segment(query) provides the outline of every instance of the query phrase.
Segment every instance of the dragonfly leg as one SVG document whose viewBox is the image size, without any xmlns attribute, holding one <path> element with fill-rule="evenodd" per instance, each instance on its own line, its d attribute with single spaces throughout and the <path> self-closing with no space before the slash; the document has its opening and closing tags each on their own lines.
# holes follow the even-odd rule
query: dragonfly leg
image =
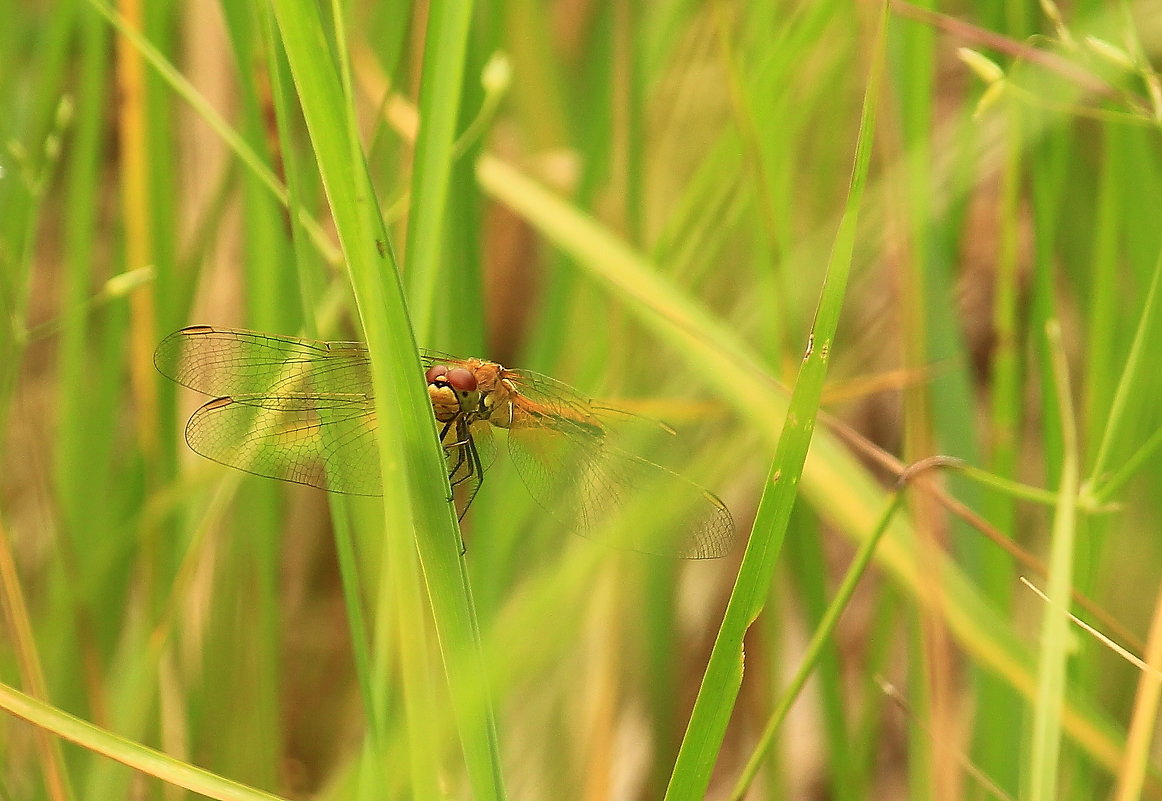
<svg viewBox="0 0 1162 801">
<path fill-rule="evenodd" d="M 461 520 L 478 493 L 482 484 L 484 475 L 483 466 L 474 440 L 468 434 L 465 446 L 468 459 L 468 470 L 464 480 L 473 480 L 472 485 L 460 515 Z"/>
<path fill-rule="evenodd" d="M 449 471 L 449 480 L 452 488 L 454 488 L 472 476 L 472 468 L 470 460 L 465 454 L 465 446 L 449 446 L 449 448 L 455 447 L 457 456 Z"/>
<path fill-rule="evenodd" d="M 473 482 L 467 492 L 467 497 L 458 513 L 458 519 L 462 521 L 478 492 L 483 480 L 483 468 L 477 448 L 471 436 L 467 436 L 461 449 L 461 459 L 466 454 L 466 474 L 458 480 L 457 485 L 469 480 Z M 467 544 L 461 535 L 461 543 L 460 556 L 463 557 L 467 551 Z"/>
<path fill-rule="evenodd" d="M 470 430 L 469 420 L 462 416 L 444 425 L 441 431 L 441 441 L 449 463 L 448 476 L 452 493 L 449 502 L 454 502 L 458 487 L 467 484 L 462 492 L 458 512 L 458 518 L 462 520 L 478 491 L 483 477 L 482 462 Z M 451 454 L 455 448 L 455 459 Z M 455 431 L 451 432 L 454 425 Z"/>
<path fill-rule="evenodd" d="M 462 521 L 478 491 L 483 477 L 482 462 L 475 442 L 470 432 L 469 423 L 466 419 L 461 419 L 457 424 L 455 435 L 456 441 L 445 445 L 445 450 L 457 448 L 456 460 L 451 466 L 449 474 L 450 483 L 454 493 L 463 485 L 464 489 L 460 490 L 461 501 L 459 505 L 458 516 Z"/>
<path fill-rule="evenodd" d="M 453 494 L 449 495 L 446 501 L 453 502 L 455 487 L 464 480 L 465 476 L 456 477 L 466 465 L 466 460 L 461 442 L 444 442 L 453 426 L 457 424 L 457 420 L 452 420 L 445 424 L 440 432 L 440 440 L 446 455 L 450 460 L 453 447 L 456 449 L 456 459 L 449 469 L 448 476 Z M 459 436 L 459 430 L 456 435 Z"/>
</svg>

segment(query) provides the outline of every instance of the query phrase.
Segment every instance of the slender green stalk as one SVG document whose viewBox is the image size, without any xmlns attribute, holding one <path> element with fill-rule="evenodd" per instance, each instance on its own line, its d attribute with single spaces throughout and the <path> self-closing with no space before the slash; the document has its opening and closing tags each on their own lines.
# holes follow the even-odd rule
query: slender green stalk
<svg viewBox="0 0 1162 801">
<path fill-rule="evenodd" d="M 407 243 L 409 300 L 414 313 L 415 331 L 426 340 L 431 337 L 434 323 L 433 316 L 441 306 L 438 293 L 442 280 L 440 253 L 445 242 L 445 220 L 465 65 L 469 24 L 472 18 L 473 2 L 437 2 L 432 5 L 429 18 L 420 91 L 420 125 L 416 142 Z"/>
<path fill-rule="evenodd" d="M 251 788 L 201 769 L 108 731 L 30 697 L 6 685 L 0 684 L 0 708 L 61 737 L 111 759 L 150 775 L 162 778 L 174 785 L 219 801 L 281 801 L 279 796 Z"/>
<path fill-rule="evenodd" d="M 1062 703 L 1066 690 L 1066 663 L 1069 651 L 1070 628 L 1068 615 L 1073 569 L 1073 545 L 1077 524 L 1076 502 L 1079 482 L 1079 458 L 1069 376 L 1058 326 L 1050 325 L 1046 332 L 1053 352 L 1059 355 L 1055 363 L 1057 398 L 1061 408 L 1065 449 L 1058 503 L 1053 526 L 1046 594 L 1050 600 L 1044 611 L 1041 633 L 1036 702 L 1033 712 L 1033 722 L 1029 797 L 1034 801 L 1058 798 L 1058 766 L 1061 747 Z"/>
<path fill-rule="evenodd" d="M 856 235 L 856 224 L 867 174 L 887 35 L 888 5 L 884 3 L 871 60 L 871 78 L 867 87 L 849 194 L 826 274 L 814 323 L 758 513 L 751 538 L 688 725 L 666 795 L 667 801 L 703 798 L 738 692 L 744 667 L 742 646 L 744 635 L 761 612 L 792 509 L 815 422 L 846 287 Z"/>
<path fill-rule="evenodd" d="M 770 752 L 776 734 L 806 683 L 816 668 L 828 641 L 833 635 L 842 614 L 848 606 L 861 579 L 866 573 L 876 549 L 892 518 L 899 509 L 903 496 L 900 492 L 890 495 L 879 525 L 862 543 L 806 648 L 795 674 L 785 687 L 729 797 L 733 801 L 741 801 Z"/>
<path fill-rule="evenodd" d="M 445 465 L 424 385 L 414 378 L 422 374 L 399 279 L 399 266 L 389 262 L 390 250 L 381 247 L 388 240 L 357 137 L 352 108 L 346 103 L 340 79 L 327 60 L 316 58 L 326 41 L 317 11 L 307 0 L 281 0 L 273 5 L 351 277 L 368 346 L 374 355 L 372 374 L 381 450 L 381 469 L 388 548 L 403 548 L 405 531 L 410 533 L 419 552 L 473 792 L 479 800 L 504 797 L 495 725 L 488 705 L 470 691 L 485 673 L 481 668 L 480 640 L 460 551 L 460 539 L 452 507 L 445 500 L 450 494 Z"/>
<path fill-rule="evenodd" d="M 1007 494 L 1016 499 L 1023 500 L 1045 506 L 1054 506 L 1058 498 L 1053 492 L 1024 484 L 966 464 L 960 469 L 963 475 L 985 486 L 991 487 Z"/>
<path fill-rule="evenodd" d="M 1109 491 L 1105 488 L 1103 475 L 1112 468 L 1109 466 L 1116 443 L 1128 424 L 1127 403 L 1140 392 L 1139 386 L 1145 379 L 1145 372 L 1152 362 L 1148 358 L 1147 348 L 1158 322 L 1159 315 L 1157 311 L 1162 279 L 1162 253 L 1155 265 L 1127 361 L 1118 379 L 1110 407 L 1110 412 L 1093 464 L 1090 483 L 1097 484 L 1088 490 L 1096 495 L 1108 497 Z M 1141 450 L 1147 456 L 1152 450 L 1144 446 Z M 1135 454 L 1130 458 L 1137 459 L 1139 454 Z"/>
</svg>

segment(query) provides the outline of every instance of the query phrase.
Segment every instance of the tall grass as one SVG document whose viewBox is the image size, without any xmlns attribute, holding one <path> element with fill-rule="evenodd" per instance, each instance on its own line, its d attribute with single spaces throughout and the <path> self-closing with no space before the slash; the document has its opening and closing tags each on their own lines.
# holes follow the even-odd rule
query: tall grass
<svg viewBox="0 0 1162 801">
<path fill-rule="evenodd" d="M 1056 21 L 1002 3 L 957 20 L 896 3 L 881 41 L 876 6 L 844 3 L 323 5 L 295 0 L 220 6 L 68 0 L 7 8 L 0 59 L 0 591 L 5 615 L 0 657 L 0 799 L 178 797 L 182 788 L 214 798 L 1137 797 L 1162 795 L 1149 745 L 1157 710 L 1158 508 L 1159 203 L 1154 17 L 1081 4 Z M 722 496 L 738 524 L 738 544 L 726 559 L 690 563 L 621 551 L 578 537 L 531 498 L 505 457 L 503 432 L 480 496 L 457 527 L 416 352 L 417 345 L 538 369 L 680 433 L 638 442 L 644 452 Z M 194 400 L 155 373 L 150 353 L 164 334 L 192 322 L 370 343 L 385 499 L 345 498 L 234 472 L 190 455 L 179 435 Z M 649 528 L 682 507 L 681 497 L 633 497 L 614 524 Z M 1068 621 L 1068 608 L 1155 666 L 1139 668 Z M 918 470 L 897 485 L 903 467 L 941 453 L 977 469 Z"/>
</svg>

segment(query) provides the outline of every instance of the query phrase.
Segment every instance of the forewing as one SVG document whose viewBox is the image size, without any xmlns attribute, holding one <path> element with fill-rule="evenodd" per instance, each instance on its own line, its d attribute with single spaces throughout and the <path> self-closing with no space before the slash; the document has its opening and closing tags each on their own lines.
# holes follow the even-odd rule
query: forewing
<svg viewBox="0 0 1162 801">
<path fill-rule="evenodd" d="M 168 336 L 159 344 L 154 357 L 156 367 L 163 375 L 193 390 L 212 396 L 230 396 L 255 395 L 286 396 L 320 394 L 372 396 L 368 351 L 362 342 L 324 342 L 264 334 L 250 331 L 195 326 L 180 330 Z"/>
<path fill-rule="evenodd" d="M 621 415 L 617 411 L 600 406 L 571 386 L 543 374 L 526 370 L 506 369 L 503 377 L 511 382 L 517 391 L 527 402 L 528 408 L 541 410 L 550 415 L 603 430 L 605 429 L 604 418 L 610 415 Z"/>
<path fill-rule="evenodd" d="M 382 489 L 375 431 L 376 419 L 372 399 L 366 395 L 323 394 L 270 396 L 244 394 L 212 400 L 196 411 L 186 427 L 186 439 L 191 449 L 203 456 L 226 465 L 263 476 L 310 485 L 334 492 L 362 495 L 381 495 Z"/>
</svg>

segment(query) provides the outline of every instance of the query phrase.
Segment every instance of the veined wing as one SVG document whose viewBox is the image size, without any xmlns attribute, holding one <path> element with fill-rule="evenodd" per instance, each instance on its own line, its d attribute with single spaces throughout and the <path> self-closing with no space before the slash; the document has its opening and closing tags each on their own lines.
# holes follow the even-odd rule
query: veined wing
<svg viewBox="0 0 1162 801">
<path fill-rule="evenodd" d="M 334 492 L 362 495 L 381 495 L 382 489 L 376 433 L 376 419 L 372 399 L 364 394 L 333 394 L 281 395 L 245 394 L 219 398 L 201 406 L 190 419 L 185 430 L 187 444 L 198 454 L 223 464 L 262 476 L 310 485 Z"/>
<path fill-rule="evenodd" d="M 564 426 L 566 431 L 583 430 L 600 439 L 608 434 L 608 422 L 612 419 L 627 416 L 624 412 L 599 405 L 569 385 L 543 374 L 523 369 L 505 370 L 505 378 L 512 382 L 520 396 L 527 402 L 522 408 L 532 416 L 526 424 L 537 425 Z M 519 417 L 514 422 L 518 428 L 524 427 Z"/>
<path fill-rule="evenodd" d="M 584 535 L 594 536 L 608 517 L 636 502 L 652 503 L 659 526 L 646 526 L 616 533 L 615 546 L 648 553 L 686 558 L 716 558 L 729 552 L 734 538 L 734 522 L 727 508 L 716 496 L 683 476 L 616 446 L 607 424 L 612 418 L 633 416 L 596 404 L 566 384 L 533 372 L 514 370 L 505 373 L 519 391 L 508 434 L 510 457 L 531 495 L 549 512 Z M 667 530 L 678 535 L 666 537 Z"/>
<path fill-rule="evenodd" d="M 322 342 L 240 330 L 193 326 L 172 333 L 159 344 L 154 357 L 156 367 L 164 375 L 182 385 L 207 395 L 235 397 L 245 395 L 289 396 L 319 394 L 358 395 L 372 396 L 369 354 L 365 345 L 357 342 Z"/>
</svg>

